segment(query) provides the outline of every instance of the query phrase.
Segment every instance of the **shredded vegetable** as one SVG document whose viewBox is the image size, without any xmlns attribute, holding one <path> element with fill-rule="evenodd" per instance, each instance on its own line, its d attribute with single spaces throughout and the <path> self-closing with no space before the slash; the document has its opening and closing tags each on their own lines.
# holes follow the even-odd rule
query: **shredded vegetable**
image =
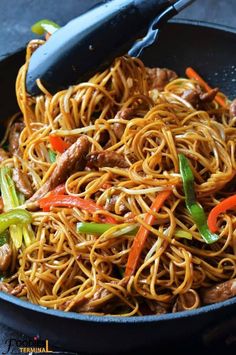
<svg viewBox="0 0 236 355">
<path fill-rule="evenodd" d="M 49 211 L 51 207 L 67 207 L 69 208 L 76 207 L 89 212 L 92 213 L 99 211 L 103 211 L 105 209 L 102 207 L 97 205 L 94 201 L 86 199 L 82 199 L 82 198 L 76 196 L 62 195 L 50 195 L 50 196 L 40 199 L 39 202 L 40 208 L 41 208 L 45 211 Z M 107 215 L 103 215 L 99 218 L 105 222 L 110 223 L 116 224 L 116 219 L 111 216 Z"/>
<path fill-rule="evenodd" d="M 215 234 L 211 233 L 207 225 L 207 221 L 205 213 L 202 207 L 196 200 L 194 186 L 194 177 L 190 166 L 187 158 L 181 153 L 179 156 L 180 167 L 180 171 L 183 182 L 183 187 L 184 189 L 186 206 L 196 225 L 202 237 L 207 244 L 211 244 L 217 241 L 219 237 Z"/>
<path fill-rule="evenodd" d="M 50 34 L 51 35 L 57 31 L 60 27 L 59 25 L 54 22 L 50 20 L 44 19 L 42 19 L 34 24 L 31 28 L 32 32 L 38 35 L 43 35 L 45 32 Z"/>
<path fill-rule="evenodd" d="M 115 224 L 96 223 L 91 223 L 79 222 L 81 223 L 77 223 L 77 231 L 83 233 L 85 233 L 97 235 L 101 235 L 106 232 L 113 227 L 117 225 Z M 129 232 L 130 235 L 136 235 L 137 231 L 136 225 L 130 225 L 130 227 L 134 226 L 134 229 Z"/>
<path fill-rule="evenodd" d="M 15 185 L 11 177 L 11 169 L 6 167 L 2 167 L 0 171 L 0 185 L 2 197 L 4 205 L 4 212 L 9 212 L 7 211 L 13 210 L 20 206 L 20 202 L 15 187 Z M 21 247 L 24 237 L 24 241 L 27 246 L 30 244 L 34 235 L 30 225 L 26 228 L 21 225 L 17 223 L 10 223 L 9 228 L 10 236 L 16 248 L 18 249 Z M 29 213 L 25 211 L 24 212 Z M 13 221 L 13 217 L 12 218 Z"/>
<path fill-rule="evenodd" d="M 49 159 L 51 163 L 57 162 L 56 161 L 57 154 L 50 149 L 49 149 L 48 153 L 49 155 Z"/>
<path fill-rule="evenodd" d="M 138 233 L 135 237 L 129 254 L 127 263 L 126 267 L 125 276 L 128 277 L 132 276 L 136 269 L 138 262 L 140 256 L 144 246 L 149 233 L 149 230 L 147 229 L 142 225 L 139 229 Z M 165 191 L 163 191 L 158 194 L 156 198 L 151 207 L 151 211 L 155 212 L 157 213 L 160 209 L 166 200 L 170 195 L 173 192 L 169 190 Z M 153 225 L 155 220 L 155 216 L 153 214 L 149 213 L 145 216 L 144 222 L 149 225 Z"/>
<path fill-rule="evenodd" d="M 208 225 L 209 229 L 213 232 L 217 232 L 218 228 L 217 223 L 217 219 L 220 214 L 225 212 L 228 210 L 236 208 L 236 195 L 234 195 L 227 198 L 222 201 L 211 210 L 209 215 L 208 218 Z"/>
<path fill-rule="evenodd" d="M 69 144 L 62 139 L 61 137 L 53 135 L 50 135 L 49 137 L 50 143 L 54 151 L 58 151 L 56 152 L 62 153 L 70 147 L 70 144 Z"/>
</svg>

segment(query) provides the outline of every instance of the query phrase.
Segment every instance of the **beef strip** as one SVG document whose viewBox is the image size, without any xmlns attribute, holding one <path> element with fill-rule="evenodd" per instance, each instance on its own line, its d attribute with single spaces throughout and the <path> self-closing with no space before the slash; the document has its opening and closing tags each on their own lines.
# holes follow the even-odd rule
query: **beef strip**
<svg viewBox="0 0 236 355">
<path fill-rule="evenodd" d="M 89 141 L 87 137 L 83 135 L 83 136 L 79 137 L 76 142 L 67 149 L 60 157 L 55 168 L 47 182 L 33 195 L 29 201 L 30 202 L 36 201 L 41 198 L 45 195 L 51 190 L 55 188 L 59 185 L 65 182 L 70 175 L 77 171 L 83 170 L 86 164 L 86 155 L 88 154 L 90 145 Z"/>
<path fill-rule="evenodd" d="M 236 296 L 236 279 L 232 279 L 232 280 L 227 281 L 216 285 L 206 289 L 201 290 L 201 296 L 203 304 L 211 304 L 221 302 Z"/>
<path fill-rule="evenodd" d="M 134 108 L 125 108 L 119 111 L 118 111 L 115 117 L 115 119 L 120 119 L 127 120 L 131 119 L 134 115 L 136 111 Z M 116 137 L 119 139 L 121 139 L 125 130 L 126 126 L 122 123 L 117 122 L 112 125 L 112 127 Z"/>
<path fill-rule="evenodd" d="M 118 195 L 115 195 L 111 196 L 111 197 L 107 199 L 105 206 L 105 210 L 108 210 L 109 212 L 113 212 L 114 214 L 115 210 L 115 205 L 119 196 Z M 122 202 L 119 206 L 119 211 L 122 215 L 128 212 L 128 209 L 126 207 Z"/>
<path fill-rule="evenodd" d="M 2 148 L 0 148 L 0 163 L 7 159 L 11 158 L 10 157 L 9 153 L 7 152 Z"/>
<path fill-rule="evenodd" d="M 213 101 L 219 90 L 218 88 L 213 89 L 209 92 L 202 92 L 201 88 L 199 86 L 195 86 L 197 87 L 193 89 L 188 89 L 183 92 L 181 96 L 183 99 L 190 103 L 193 107 L 197 108 L 202 104 L 209 103 Z"/>
<path fill-rule="evenodd" d="M 163 91 L 166 85 L 170 82 L 178 77 L 176 73 L 174 71 L 164 68 L 146 68 L 147 77 L 147 81 L 149 89 L 150 90 L 154 89 L 158 89 L 159 91 Z"/>
<path fill-rule="evenodd" d="M 14 154 L 18 154 L 19 150 L 19 138 L 21 133 L 25 126 L 23 122 L 15 122 L 12 126 L 10 131 L 8 141 L 9 139 L 9 150 L 12 155 Z"/>
<path fill-rule="evenodd" d="M 9 268 L 11 261 L 12 254 L 12 250 L 9 244 L 7 242 L 0 247 L 0 271 L 5 271 Z"/>
<path fill-rule="evenodd" d="M 12 177 L 14 182 L 15 182 L 17 188 L 26 198 L 30 198 L 33 194 L 33 189 L 30 181 L 26 173 L 25 175 L 20 168 L 14 168 Z"/>
<path fill-rule="evenodd" d="M 185 90 L 181 96 L 182 98 L 188 102 L 194 107 L 196 107 L 199 103 L 200 99 L 199 101 L 199 96 L 200 94 L 198 90 L 196 89 L 187 89 L 189 90 Z"/>
<path fill-rule="evenodd" d="M 2 291 L 6 293 L 8 293 L 15 296 L 19 295 L 23 290 L 25 287 L 25 285 L 23 284 L 18 284 L 18 285 L 14 287 L 10 284 L 5 282 L 0 282 L 0 291 Z"/>
<path fill-rule="evenodd" d="M 70 309 L 72 310 L 81 313 L 90 313 L 94 312 L 103 311 L 105 307 L 109 307 L 111 311 L 113 307 L 114 301 L 118 300 L 118 297 L 105 288 L 101 286 L 97 286 L 97 290 L 94 294 L 91 299 L 87 299 L 86 297 L 76 302 L 74 306 Z M 124 285 L 126 281 L 123 279 L 124 280 L 116 281 L 112 281 L 111 284 L 117 284 Z M 109 311 L 109 309 L 106 310 Z"/>
<path fill-rule="evenodd" d="M 230 116 L 231 118 L 236 117 L 236 99 L 234 99 L 231 104 L 230 107 Z"/>
<path fill-rule="evenodd" d="M 140 309 L 143 315 L 157 315 L 166 314 L 169 310 L 169 305 L 162 302 L 160 302 L 152 300 L 153 301 L 148 300 L 148 301 L 140 306 Z"/>
<path fill-rule="evenodd" d="M 112 167 L 126 168 L 129 166 L 125 159 L 123 155 L 115 152 L 109 151 L 98 151 L 92 153 L 87 156 L 87 165 L 91 168 Z"/>
<path fill-rule="evenodd" d="M 77 140 L 78 138 L 78 136 L 76 136 L 72 135 L 74 136 L 69 136 L 65 137 L 64 141 L 70 145 L 74 144 Z"/>
<path fill-rule="evenodd" d="M 111 293 L 106 289 L 101 287 L 100 286 L 96 292 L 95 292 L 93 296 L 90 300 L 86 299 L 84 299 L 80 302 L 77 303 L 76 307 L 76 311 L 80 313 L 89 313 L 98 311 L 98 310 L 103 308 L 106 304 L 110 302 L 110 297 L 108 300 L 103 298 L 106 298 L 107 296 L 111 296 Z M 97 301 L 102 299 L 104 299 L 103 302 L 99 302 L 99 304 L 93 304 Z"/>
<path fill-rule="evenodd" d="M 213 88 L 215 89 L 211 89 L 209 92 L 203 93 L 200 95 L 200 101 L 203 103 L 211 103 L 215 98 L 219 90 L 218 88 Z"/>
</svg>

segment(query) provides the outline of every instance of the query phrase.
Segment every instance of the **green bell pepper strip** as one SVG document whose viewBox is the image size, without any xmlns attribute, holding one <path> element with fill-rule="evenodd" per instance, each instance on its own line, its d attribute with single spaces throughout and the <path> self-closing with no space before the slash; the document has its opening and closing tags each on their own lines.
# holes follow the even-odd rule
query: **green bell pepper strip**
<svg viewBox="0 0 236 355">
<path fill-rule="evenodd" d="M 50 20 L 44 19 L 42 19 L 34 24 L 31 28 L 32 32 L 38 35 L 42 35 L 46 32 L 50 34 L 51 35 L 55 32 L 60 28 L 60 26 L 54 22 Z"/>
<path fill-rule="evenodd" d="M 113 227 L 118 225 L 112 224 L 93 223 L 92 222 L 90 223 L 80 222 L 82 223 L 77 223 L 77 231 L 83 233 L 98 235 L 101 235 Z M 138 228 L 135 228 L 135 229 L 129 232 L 129 235 L 136 235 Z"/>
<path fill-rule="evenodd" d="M 57 154 L 50 149 L 48 150 L 49 158 L 50 162 L 52 163 L 56 162 L 56 160 Z"/>
<path fill-rule="evenodd" d="M 8 212 L 4 213 L 0 215 L 0 233 L 4 232 L 4 231 L 12 225 L 24 224 L 23 225 L 29 224 L 32 222 L 32 218 L 31 214 L 27 211 L 22 209 L 15 209 Z"/>
<path fill-rule="evenodd" d="M 202 207 L 196 200 L 194 188 L 194 176 L 193 174 L 187 158 L 183 154 L 179 154 L 179 160 L 180 172 L 183 182 L 183 187 L 185 195 L 186 200 L 185 200 L 187 208 L 202 237 L 207 244 L 211 244 L 215 242 L 219 239 L 218 235 L 211 233 L 208 227 L 205 213 Z"/>
</svg>

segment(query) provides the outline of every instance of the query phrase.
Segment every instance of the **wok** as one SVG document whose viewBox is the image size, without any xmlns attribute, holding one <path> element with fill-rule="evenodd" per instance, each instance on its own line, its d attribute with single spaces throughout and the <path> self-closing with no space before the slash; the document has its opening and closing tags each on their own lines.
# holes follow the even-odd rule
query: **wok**
<svg viewBox="0 0 236 355">
<path fill-rule="evenodd" d="M 235 332 L 236 326 L 236 298 L 220 303 L 200 308 L 196 310 L 158 316 L 149 316 L 126 318 L 112 317 L 108 316 L 102 317 L 83 315 L 42 308 L 1 292 L 0 293 L 0 321 L 10 327 L 32 336 L 38 335 L 43 339 L 50 339 L 50 345 L 60 346 L 77 352 L 110 353 L 121 351 L 127 351 L 147 345 L 158 346 L 167 342 L 187 340 L 191 336 L 199 336 L 206 335 L 213 327 L 217 330 L 223 328 L 227 332 Z M 184 75 L 184 69 L 188 66 L 192 66 L 214 87 L 218 87 L 231 98 L 236 97 L 236 31 L 230 28 L 187 21 L 183 22 L 175 21 L 166 26 L 161 33 L 158 44 L 146 50 L 142 58 L 146 65 L 153 66 L 167 67 L 177 71 L 179 75 Z M 22 50 L 9 56 L 0 62 L 0 80 L 1 86 L 0 107 L 1 129 L 4 130 L 4 118 L 18 110 L 15 98 L 14 87 L 17 71 L 24 61 L 25 50 Z"/>
</svg>

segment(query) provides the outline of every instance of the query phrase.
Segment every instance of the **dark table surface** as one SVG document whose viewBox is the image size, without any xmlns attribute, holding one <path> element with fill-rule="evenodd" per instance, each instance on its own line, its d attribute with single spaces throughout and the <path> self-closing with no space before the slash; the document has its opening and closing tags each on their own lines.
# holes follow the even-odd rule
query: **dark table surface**
<svg viewBox="0 0 236 355">
<path fill-rule="evenodd" d="M 48 18 L 62 25 L 99 2 L 98 0 L 68 0 L 64 1 L 46 0 L 0 0 L 0 21 L 1 25 L 0 38 L 0 59 L 10 53 L 24 46 L 33 36 L 30 30 L 31 25 L 38 20 L 44 18 Z M 177 18 L 205 21 L 228 26 L 236 28 L 236 0 L 198 0 L 192 6 L 181 13 Z M 190 354 L 188 345 L 191 347 L 191 354 L 200 353 L 221 353 L 236 354 L 236 346 L 235 339 L 231 342 L 223 350 L 219 349 L 207 349 L 199 342 L 195 342 L 191 338 L 191 342 L 180 348 L 168 345 L 168 350 L 176 354 L 180 352 L 183 354 Z M 10 339 L 15 339 L 28 340 L 27 336 L 6 327 L 0 324 L 0 354 L 7 351 L 6 341 Z M 146 349 L 139 352 L 143 354 L 153 354 L 158 352 Z M 58 354 L 72 354 L 65 349 L 61 350 L 57 350 Z M 12 353 L 18 354 L 17 347 L 11 349 Z M 0 322 L 1 324 L 1 314 L 0 316 Z M 55 346 L 52 350 L 56 350 Z"/>
<path fill-rule="evenodd" d="M 88 9 L 102 0 L 56 0 L 0 0 L 0 22 L 1 26 L 0 37 L 0 58 L 8 53 L 23 47 L 33 36 L 30 30 L 32 24 L 42 18 L 48 18 L 63 25 L 73 18 L 77 16 Z M 192 6 L 184 10 L 177 18 L 181 18 L 206 21 L 229 26 L 236 27 L 236 0 L 197 0 Z"/>
</svg>

